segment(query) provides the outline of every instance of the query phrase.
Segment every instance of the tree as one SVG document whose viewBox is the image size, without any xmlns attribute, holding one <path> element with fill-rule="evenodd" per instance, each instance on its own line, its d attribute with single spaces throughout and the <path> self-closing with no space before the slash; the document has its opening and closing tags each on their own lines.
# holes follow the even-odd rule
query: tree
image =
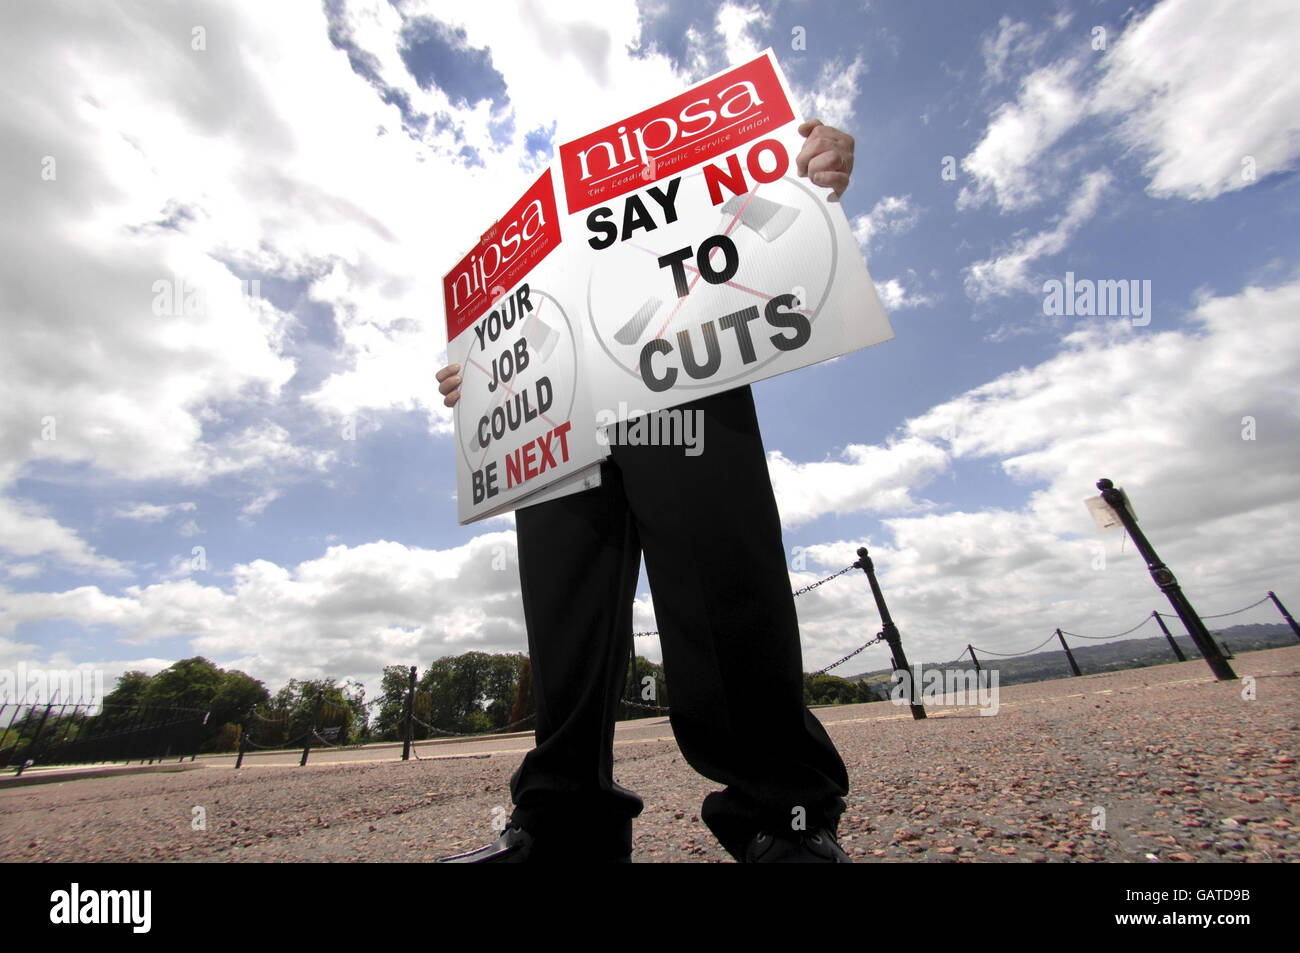
<svg viewBox="0 0 1300 953">
<path fill-rule="evenodd" d="M 304 742 L 313 726 L 318 730 L 336 727 L 340 729 L 335 744 L 349 743 L 353 735 L 356 710 L 353 704 L 355 698 L 345 693 L 345 688 L 337 685 L 333 678 L 303 680 L 292 679 L 270 700 L 268 715 L 273 724 L 282 724 L 284 737 L 270 744 L 298 744 Z M 268 744 L 258 736 L 258 744 Z"/>
<path fill-rule="evenodd" d="M 113 690 L 106 695 L 103 701 L 101 714 L 92 720 L 96 734 L 127 730 L 135 718 L 151 677 L 144 672 L 132 670 L 122 674 Z"/>
<path fill-rule="evenodd" d="M 669 707 L 667 687 L 663 666 L 648 660 L 637 655 L 631 672 L 632 682 L 625 691 L 625 699 L 636 704 L 624 706 L 624 716 L 630 718 L 639 718 L 651 716 L 655 713 L 644 706 Z"/>
<path fill-rule="evenodd" d="M 402 740 L 403 736 L 406 701 L 409 688 L 409 667 L 402 665 L 385 666 L 381 679 L 379 712 L 375 716 L 373 730 L 378 737 L 385 740 Z M 424 730 L 416 725 L 417 733 Z"/>
<path fill-rule="evenodd" d="M 226 671 L 205 658 L 197 656 L 179 661 L 152 676 L 138 671 L 130 671 L 123 674 L 112 692 L 105 697 L 102 714 L 87 721 L 82 734 L 96 736 L 125 731 L 170 712 L 179 720 L 192 715 L 200 720 L 207 712 L 207 720 L 200 730 L 200 751 L 216 750 L 217 738 L 229 724 L 243 724 L 249 711 L 258 706 L 265 706 L 270 697 L 263 683 L 238 670 Z"/>
<path fill-rule="evenodd" d="M 522 669 L 527 657 L 523 654 L 495 655 L 479 652 L 470 652 L 454 657 L 444 657 L 433 662 L 420 679 L 419 690 L 430 695 L 430 723 L 439 730 L 461 733 L 481 732 L 504 729 L 510 723 L 512 705 L 517 696 Z"/>
<path fill-rule="evenodd" d="M 242 724 L 250 710 L 267 702 L 270 696 L 263 683 L 238 670 L 225 671 L 204 657 L 193 657 L 176 662 L 147 680 L 138 696 L 139 704 L 155 710 L 180 709 L 196 713 L 207 712 L 207 719 L 200 736 L 200 750 L 215 750 L 218 738 L 228 724 Z"/>
<path fill-rule="evenodd" d="M 183 708 L 207 711 L 211 710 L 211 703 L 223 686 L 225 673 L 216 665 L 201 656 L 178 661 L 150 678 L 141 698 L 142 703 L 151 706 L 171 708 Z"/>
<path fill-rule="evenodd" d="M 247 718 L 247 713 L 259 706 L 265 706 L 270 696 L 264 684 L 241 671 L 231 670 L 222 673 L 222 679 L 215 694 L 207 704 L 211 713 L 208 724 L 217 728 L 211 740 L 213 747 L 209 750 L 224 750 L 217 747 L 217 738 L 226 726 L 232 724 L 241 725 Z"/>
<path fill-rule="evenodd" d="M 804 690 L 805 704 L 810 705 L 835 704 L 850 704 L 877 700 L 877 695 L 869 686 L 860 682 L 855 683 L 829 674 L 822 673 L 813 675 L 804 674 Z"/>
<path fill-rule="evenodd" d="M 105 696 L 104 701 L 105 708 L 110 705 L 116 706 L 129 707 L 139 703 L 152 677 L 141 671 L 132 670 L 123 673 L 112 691 Z"/>
<path fill-rule="evenodd" d="M 519 730 L 535 727 L 535 703 L 532 690 L 532 673 L 530 661 L 526 656 L 521 666 L 519 679 L 516 689 L 515 700 L 511 710 L 509 726 L 514 730 Z"/>
</svg>

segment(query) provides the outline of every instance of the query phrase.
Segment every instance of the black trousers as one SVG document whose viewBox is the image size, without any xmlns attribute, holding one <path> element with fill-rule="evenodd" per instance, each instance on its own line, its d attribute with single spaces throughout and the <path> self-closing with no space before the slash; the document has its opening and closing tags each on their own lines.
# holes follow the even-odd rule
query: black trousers
<svg viewBox="0 0 1300 953">
<path fill-rule="evenodd" d="M 536 744 L 512 778 L 513 821 L 538 836 L 593 844 L 630 842 L 630 819 L 641 813 L 642 799 L 612 781 L 612 744 L 616 710 L 625 684 L 632 639 L 632 610 L 642 551 L 654 600 L 674 734 L 689 765 L 726 788 L 706 797 L 701 817 L 728 851 L 738 857 L 758 830 L 789 831 L 799 822 L 836 830 L 848 787 L 847 770 L 824 729 L 803 703 L 801 646 L 779 521 L 751 391 L 744 387 L 683 405 L 683 412 L 702 411 L 702 453 L 690 457 L 682 446 L 614 446 L 602 467 L 602 487 L 516 511 L 520 572 L 537 713 Z"/>
</svg>

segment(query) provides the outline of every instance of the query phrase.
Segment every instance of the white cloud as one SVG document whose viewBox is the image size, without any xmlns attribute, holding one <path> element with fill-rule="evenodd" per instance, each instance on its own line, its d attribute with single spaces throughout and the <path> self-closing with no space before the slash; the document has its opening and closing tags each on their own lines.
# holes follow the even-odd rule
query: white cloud
<svg viewBox="0 0 1300 953">
<path fill-rule="evenodd" d="M 1004 16 L 999 19 L 997 34 L 984 36 L 981 41 L 981 49 L 985 63 L 985 84 L 992 84 L 1002 82 L 1009 64 L 1013 58 L 1030 55 L 1040 48 L 1044 39 L 1044 34 L 1033 31 L 1027 23 Z"/>
<path fill-rule="evenodd" d="M 559 46 L 533 43 L 533 30 L 501 30 L 499 11 L 489 5 L 461 7 L 451 18 L 473 48 L 490 47 L 493 65 L 505 79 L 516 132 L 505 147 L 491 140 L 490 103 L 457 109 L 439 89 L 419 90 L 397 54 L 401 21 L 389 3 L 348 3 L 347 24 L 388 83 L 410 97 L 412 110 L 449 115 L 451 123 L 416 142 L 402 132 L 400 116 L 330 43 L 319 6 L 210 5 L 152 10 L 138 21 L 98 10 L 47 5 L 11 25 L 0 42 L 12 76 L 40 75 L 46 63 L 61 62 L 59 81 L 38 97 L 17 98 L 1 124 L 18 153 L 56 158 L 59 178 L 43 183 L 36 159 L 30 175 L 6 175 L 2 192 L 10 247 L 0 304 L 26 330 L 0 356 L 0 453 L 7 481 L 32 459 L 89 463 L 130 479 L 167 478 L 199 483 L 243 465 L 234 453 L 258 449 L 251 443 L 209 447 L 206 423 L 216 406 L 272 407 L 297 367 L 284 351 L 286 318 L 263 300 L 242 296 L 235 274 L 268 273 L 311 281 L 311 297 L 332 308 L 349 366 L 328 377 L 307 404 L 337 416 L 369 408 L 421 409 L 436 424 L 449 419 L 431 379 L 443 345 L 440 276 L 510 195 L 522 190 L 532 175 L 524 134 L 562 118 L 557 138 L 581 132 L 625 108 L 628 88 L 648 97 L 676 91 L 682 83 L 663 57 L 612 57 L 604 77 L 586 52 L 606 42 L 621 50 L 639 35 L 634 3 L 522 9 L 534 25 L 568 38 Z M 202 313 L 154 314 L 154 282 L 176 280 L 203 293 Z M 450 155 L 464 144 L 477 148 L 486 166 L 472 169 Z M 190 49 L 190 27 L 199 20 L 208 27 L 207 49 Z M 58 421 L 59 440 L 40 440 L 40 422 L 49 415 Z"/>
<path fill-rule="evenodd" d="M 208 465 L 214 475 L 239 472 L 247 468 L 253 460 L 261 467 L 271 465 L 318 470 L 326 470 L 337 452 L 328 450 L 306 448 L 293 442 L 285 427 L 270 421 L 265 421 L 231 434 L 216 447 Z"/>
<path fill-rule="evenodd" d="M 1003 211 L 1019 210 L 1037 204 L 1049 189 L 1056 166 L 1048 157 L 1051 147 L 1086 114 L 1087 101 L 1075 86 L 1079 65 L 1076 61 L 1066 60 L 1036 70 L 1022 80 L 1016 102 L 1005 103 L 995 111 L 981 141 L 961 161 L 961 168 L 976 180 L 974 186 L 964 186 L 958 196 L 957 207 L 963 209 L 980 205 L 992 198 Z"/>
<path fill-rule="evenodd" d="M 1065 134 L 1091 116 L 1108 119 L 1124 145 L 1144 157 L 1150 195 L 1165 198 L 1207 199 L 1248 186 L 1265 176 L 1295 168 L 1300 152 L 1300 79 L 1294 67 L 1300 24 L 1300 8 L 1287 0 L 1264 0 L 1244 6 L 1220 0 L 1164 0 L 1143 17 L 1136 18 L 1102 55 L 1097 82 L 1083 72 L 1083 58 L 1067 59 L 1032 71 L 1022 80 L 1016 101 L 1004 103 L 994 112 L 981 140 L 962 161 L 962 168 L 976 180 L 958 193 L 959 210 L 994 200 L 1001 211 L 1016 211 L 1033 206 L 1051 194 L 1073 158 L 1053 151 Z M 995 36 L 984 37 L 986 81 L 1001 81 L 1009 65 L 1040 50 L 1045 36 L 1004 17 Z"/>
<path fill-rule="evenodd" d="M 965 288 L 968 295 L 979 302 L 1000 295 L 1038 290 L 1030 274 L 1031 266 L 1039 259 L 1062 252 L 1080 229 L 1096 212 L 1114 177 L 1109 170 L 1103 168 L 1087 174 L 1072 197 L 1065 212 L 1047 229 L 1017 240 L 995 257 L 973 263 L 967 269 Z"/>
<path fill-rule="evenodd" d="M 122 643 L 142 645 L 180 635 L 190 637 L 190 651 L 217 660 L 237 660 L 256 677 L 278 684 L 292 677 L 336 676 L 371 680 L 386 664 L 425 664 L 437 657 L 473 649 L 492 652 L 526 651 L 513 531 L 482 534 L 465 545 L 445 550 L 429 550 L 383 541 L 353 547 L 331 546 L 321 557 L 286 569 L 263 559 L 235 566 L 229 590 L 207 582 L 204 572 L 143 587 L 131 585 L 115 596 L 89 585 L 63 592 L 6 593 L 0 588 L 0 634 L 10 637 L 26 622 L 61 618 L 83 627 L 114 626 Z M 179 574 L 186 568 L 178 562 L 172 569 Z"/>
<path fill-rule="evenodd" d="M 7 563 L 2 566 L 7 574 L 14 578 L 18 579 L 33 578 L 40 575 L 43 571 L 40 565 L 33 563 Z"/>
<path fill-rule="evenodd" d="M 1234 296 L 1201 299 L 1188 330 L 1155 332 L 1120 323 L 1082 327 L 1055 358 L 993 380 L 908 422 L 901 439 L 883 451 L 883 469 L 905 469 L 888 456 L 918 459 L 917 442 L 943 447 L 963 475 L 986 463 L 1031 492 L 1024 507 L 970 512 L 933 505 L 918 513 L 891 515 L 884 520 L 887 538 L 866 541 L 911 657 L 939 661 L 955 658 L 968 641 L 996 652 L 1028 650 L 1060 627 L 1087 635 L 1115 634 L 1141 621 L 1154 608 L 1169 611 L 1131 543 L 1096 529 L 1083 504 L 1099 478 L 1110 477 L 1132 494 L 1142 525 L 1198 610 L 1207 614 L 1243 607 L 1300 573 L 1292 542 L 1300 524 L 1293 477 L 1300 465 L 1300 338 L 1293 333 L 1291 317 L 1300 307 L 1300 279 L 1276 289 L 1249 288 Z M 860 621 L 877 617 L 869 592 L 853 574 L 797 599 L 810 669 L 860 645 L 872 631 Z M 807 547 L 821 574 L 852 562 L 858 542 L 842 541 Z M 1268 605 L 1219 623 L 1279 621 Z M 887 666 L 887 655 L 868 649 L 866 662 L 848 672 Z M 832 501 L 798 509 L 803 518 L 837 509 Z M 1256 418 L 1256 440 L 1242 440 L 1242 417 Z"/>
<path fill-rule="evenodd" d="M 277 414 L 299 363 L 290 320 L 267 302 L 241 295 L 235 277 L 262 272 L 309 282 L 311 299 L 332 309 L 345 364 L 304 397 L 308 406 L 335 416 L 374 409 L 420 410 L 437 430 L 449 419 L 431 379 L 443 346 L 440 274 L 535 172 L 522 136 L 557 121 L 557 142 L 627 113 L 629 88 L 648 103 L 686 83 L 663 57 L 602 56 L 636 44 L 639 12 L 633 2 L 520 6 L 532 30 L 503 30 L 496 5 L 403 4 L 452 21 L 504 76 L 509 104 L 455 108 L 440 89 L 419 90 L 395 52 L 400 19 L 389 3 L 348 4 L 354 36 L 417 111 L 447 113 L 451 125 L 412 141 L 397 114 L 328 42 L 319 6 L 198 4 L 131 18 L 93 6 L 39 5 L 9 25 L 0 42 L 7 78 L 38 75 L 57 62 L 61 79 L 35 96 L 12 93 L 0 129 L 13 154 L 57 158 L 59 178 L 42 182 L 37 161 L 2 178 L 4 260 L 0 305 L 13 334 L 0 354 L 0 490 L 34 468 L 84 465 L 116 477 L 199 485 L 219 474 L 245 475 L 245 516 L 255 515 L 281 492 L 277 475 L 322 472 L 334 459 Z M 947 443 L 914 427 L 886 447 L 851 447 L 836 459 L 799 462 L 774 453 L 771 467 L 789 527 L 832 513 L 874 512 L 891 518 L 882 571 L 915 588 L 912 615 L 945 605 L 952 619 L 993 594 L 1040 599 L 1055 591 L 1106 618 L 1102 581 L 1042 555 L 1085 521 L 1078 489 L 1105 472 L 1134 488 L 1161 487 L 1140 509 L 1144 519 L 1174 527 L 1172 550 L 1217 594 L 1295 566 L 1281 539 L 1296 527 L 1284 482 L 1295 469 L 1295 346 L 1279 334 L 1297 305 L 1294 286 L 1204 302 L 1202 335 L 1089 326 L 1057 360 L 995 381 L 934 412 L 963 414 Z M 119 627 L 137 641 L 188 633 L 204 652 L 266 666 L 271 675 L 370 673 L 399 655 L 428 657 L 455 645 L 517 650 L 523 641 L 515 572 L 479 573 L 486 537 L 440 554 L 383 543 L 336 548 L 291 568 L 249 561 L 223 589 L 199 573 L 112 595 L 92 586 L 51 593 L 2 594 L 4 627 L 54 618 Z M 1182 3 L 1167 0 L 1114 45 L 1102 95 L 1088 102 L 1069 63 L 1032 71 L 963 164 L 975 182 L 965 202 L 993 201 L 1006 212 L 1050 197 L 1066 157 L 1054 154 L 1072 123 L 1094 107 L 1125 118 L 1125 141 L 1149 154 L 1153 192 L 1201 197 L 1232 188 L 1226 148 L 1255 155 L 1261 176 L 1294 162 L 1295 79 L 1277 72 L 1290 11 L 1255 5 L 1235 26 L 1214 13 L 1198 28 Z M 0 548 L 22 560 L 3 564 L 8 579 L 31 579 L 47 561 L 105 574 L 126 568 L 33 504 L 0 498 Z M 1027 287 L 1035 261 L 1060 253 L 1097 208 L 1110 179 L 1104 169 L 1089 176 L 1055 223 L 972 268 L 967 285 L 979 297 Z M 918 494 L 955 460 L 987 462 L 1039 489 L 1024 512 L 952 513 Z M 828 61 L 801 102 L 828 122 L 847 125 L 865 61 Z M 696 50 L 748 47 L 764 23 L 735 3 Z M 154 314 L 155 282 L 176 277 L 205 293 L 201 313 Z M 879 283 L 896 308 L 925 297 L 907 275 Z M 1260 419 L 1260 440 L 1214 444 L 1248 412 Z M 1187 526 L 1205 498 L 1216 550 L 1207 554 Z M 817 639 L 852 631 L 864 602 L 829 616 Z M 516 132 L 506 144 L 492 140 L 491 120 L 513 111 Z M 485 164 L 471 169 L 454 157 L 460 134 Z M 1019 38 L 990 61 L 1012 76 Z M 208 50 L 188 48 L 194 21 L 208 24 Z M 1019 566 L 1015 533 L 1044 567 Z M 1183 100 L 1205 109 L 1183 122 L 1172 117 Z M 873 211 L 861 229 L 867 241 L 884 232 Z M 1031 623 L 994 614 L 1008 636 Z M 934 574 L 914 554 L 933 556 L 953 575 Z M 58 439 L 41 439 L 43 418 L 57 420 Z M 1144 63 L 1168 65 L 1168 88 Z M 1234 547 L 1250 547 L 1245 561 L 1227 560 Z"/>
<path fill-rule="evenodd" d="M 913 492 L 947 467 L 947 454 L 932 444 L 921 440 L 906 439 L 884 446 L 848 445 L 837 460 L 798 462 L 788 459 L 779 451 L 769 451 L 768 467 L 784 527 L 796 527 L 826 514 L 843 514 L 857 511 L 888 512 L 906 512 L 927 507 L 929 502 L 913 498 Z"/>
<path fill-rule="evenodd" d="M 138 21 L 107 10 L 50 6 L 35 8 L 9 25 L 0 41 L 8 76 L 39 76 L 49 62 L 60 63 L 58 79 L 35 96 L 15 95 L 0 124 L 14 154 L 35 156 L 30 170 L 2 177 L 0 196 L 8 212 L 0 226 L 6 248 L 0 304 L 12 333 L 0 357 L 0 454 L 7 462 L 0 487 L 34 465 L 86 465 L 126 479 L 173 479 L 197 484 L 211 475 L 204 423 L 214 406 L 266 405 L 275 399 L 295 368 L 280 352 L 284 317 L 266 301 L 245 295 L 228 261 L 238 256 L 232 239 L 258 201 L 241 191 L 240 170 L 258 165 L 252 138 L 260 136 L 261 165 L 269 169 L 279 162 L 283 122 L 268 121 L 267 100 L 239 64 L 240 51 L 227 42 L 200 52 L 189 49 L 193 11 L 159 9 Z M 239 37 L 255 48 L 261 31 L 245 31 L 225 9 L 209 8 L 205 22 L 214 36 Z M 224 205 L 231 225 L 218 233 L 212 224 Z M 52 177 L 42 178 L 41 156 L 52 159 Z M 125 64 L 154 63 L 147 76 Z"/>
<path fill-rule="evenodd" d="M 857 545 L 868 545 L 912 655 L 939 662 L 955 657 L 968 640 L 998 652 L 1029 648 L 1058 625 L 1087 634 L 1118 632 L 1161 604 L 1133 547 L 1097 533 L 1082 503 L 1099 477 L 1111 477 L 1132 493 L 1144 526 L 1198 607 L 1206 613 L 1242 606 L 1300 571 L 1292 540 L 1300 528 L 1300 506 L 1294 502 L 1294 474 L 1300 466 L 1300 341 L 1290 319 L 1300 308 L 1300 279 L 1276 289 L 1250 288 L 1235 296 L 1202 299 L 1187 330 L 1135 329 L 1124 322 L 1083 324 L 1053 359 L 997 378 L 915 418 L 886 446 L 850 446 L 836 459 L 799 462 L 773 450 L 768 465 L 786 528 L 830 514 L 874 513 L 882 517 L 885 539 L 831 540 L 806 548 L 814 568 L 791 576 L 792 587 L 850 563 Z M 495 532 L 442 551 L 383 542 L 332 548 L 289 569 L 261 560 L 235 566 L 228 589 L 200 574 L 110 595 L 91 585 L 62 592 L 0 593 L 0 638 L 15 639 L 25 623 L 64 618 L 84 627 L 112 625 L 129 644 L 188 635 L 189 651 L 239 666 L 274 684 L 296 675 L 372 678 L 386 664 L 427 660 L 463 650 L 518 651 L 525 645 L 513 532 Z M 862 580 L 853 574 L 798 599 L 809 669 L 827 664 L 873 635 L 874 606 Z M 1031 491 L 1023 507 L 965 512 L 918 492 L 971 465 L 986 466 Z M 643 596 L 636 607 L 636 628 L 653 629 L 652 604 Z M 1242 440 L 1241 417 L 1257 420 L 1257 439 Z M 886 664 L 873 648 L 854 671 Z M 1101 545 L 1107 569 L 1092 569 Z"/>
<path fill-rule="evenodd" d="M 47 554 L 64 566 L 91 573 L 107 575 L 128 575 L 129 571 L 126 565 L 115 559 L 100 555 L 76 532 L 49 516 L 37 505 L 19 500 L 0 498 L 0 550 L 22 558 Z M 37 574 L 31 570 L 31 564 L 20 564 L 9 568 L 10 573 L 19 577 L 30 577 Z"/>
<path fill-rule="evenodd" d="M 928 306 L 934 303 L 935 298 L 918 289 L 909 290 L 908 284 L 915 285 L 917 280 L 916 272 L 909 269 L 907 283 L 898 278 L 875 279 L 876 289 L 883 305 L 889 311 Z"/>
<path fill-rule="evenodd" d="M 850 222 L 854 236 L 865 255 L 869 255 L 872 243 L 882 236 L 888 234 L 900 234 L 911 230 L 919 221 L 919 211 L 911 201 L 911 195 L 893 195 L 880 198 L 870 212 L 858 215 Z"/>
<path fill-rule="evenodd" d="M 717 27 L 722 36 L 727 65 L 735 65 L 755 58 L 768 45 L 755 38 L 756 33 L 760 35 L 771 27 L 771 17 L 757 6 L 746 6 L 726 1 L 718 10 L 716 18 Z"/>
<path fill-rule="evenodd" d="M 180 502 L 171 504 L 130 503 L 119 506 L 112 515 L 116 518 L 147 523 L 157 523 L 177 513 L 184 512 L 193 512 L 197 510 L 197 505 L 193 502 Z"/>
<path fill-rule="evenodd" d="M 825 124 L 839 128 L 849 133 L 853 133 L 854 102 L 857 97 L 859 80 L 868 70 L 862 55 L 857 55 L 851 62 L 846 58 L 831 58 L 824 63 L 812 88 L 802 88 L 792 83 L 792 89 L 806 119 L 820 118 Z"/>
<path fill-rule="evenodd" d="M 343 338 L 349 366 L 330 375 L 308 399 L 313 406 L 340 417 L 366 410 L 421 410 L 434 433 L 450 433 L 451 419 L 432 377 L 446 356 L 441 277 L 497 215 L 536 178 L 536 156 L 523 146 L 526 132 L 554 126 L 556 146 L 627 112 L 629 89 L 646 102 L 675 93 L 688 82 L 662 56 L 632 57 L 608 54 L 635 46 L 641 32 L 635 3 L 522 4 L 517 12 L 528 28 L 502 30 L 500 8 L 486 3 L 448 9 L 443 3 L 407 2 L 401 8 L 408 17 L 432 16 L 464 32 L 467 47 L 489 50 L 492 66 L 503 78 L 516 133 L 505 147 L 491 140 L 488 103 L 469 110 L 452 105 L 439 90 L 420 91 L 395 55 L 383 64 L 383 78 L 409 96 L 414 110 L 450 115 L 458 132 L 478 151 L 485 167 L 467 169 L 397 135 L 378 140 L 384 146 L 357 144 L 355 132 L 375 120 L 359 114 L 334 123 L 333 137 L 339 140 L 321 148 L 380 153 L 369 157 L 363 175 L 370 186 L 364 207 L 385 224 L 392 238 L 381 243 L 352 236 L 335 247 L 350 251 L 323 256 L 332 263 L 312 285 L 312 298 L 333 307 Z M 356 41 L 368 51 L 394 50 L 399 46 L 401 24 L 382 1 L 348 7 Z M 343 195 L 354 189 L 342 178 L 332 184 Z M 443 149 L 443 140 L 429 133 L 426 143 Z M 369 111 L 387 111 L 369 91 L 374 104 Z"/>
<path fill-rule="evenodd" d="M 754 58 L 769 44 L 762 38 L 771 25 L 771 16 L 756 5 L 747 5 L 727 0 L 717 9 L 711 30 L 702 30 L 694 25 L 688 26 L 684 34 L 685 47 L 684 66 L 681 85 L 686 85 Z M 649 19 L 661 18 L 663 11 L 654 12 L 642 9 L 643 15 Z"/>
<path fill-rule="evenodd" d="M 685 73 L 690 81 L 697 81 L 715 72 L 711 64 L 710 51 L 710 37 L 693 25 L 688 27 L 684 35 L 686 53 L 685 58 Z"/>
<path fill-rule="evenodd" d="M 648 96 L 675 91 L 682 83 L 663 57 L 612 57 L 606 70 L 588 54 L 604 45 L 621 49 L 638 35 L 634 3 L 525 8 L 522 13 L 564 42 L 536 45 L 529 30 L 501 31 L 499 12 L 484 5 L 456 10 L 470 47 L 491 47 L 492 63 L 505 76 L 516 132 L 504 147 L 490 138 L 490 103 L 456 109 L 439 89 L 419 90 L 397 53 L 401 19 L 389 3 L 348 3 L 345 24 L 392 86 L 410 97 L 413 110 L 452 117 L 417 143 L 402 132 L 400 116 L 330 43 L 320 7 L 213 4 L 153 10 L 136 20 L 96 8 L 49 4 L 14 22 L 0 39 L 0 56 L 10 77 L 41 76 L 49 62 L 60 63 L 59 81 L 37 95 L 13 97 L 0 125 L 15 154 L 35 156 L 28 171 L 3 177 L 5 258 L 0 305 L 17 330 L 0 353 L 0 490 L 34 466 L 80 465 L 130 480 L 172 480 L 198 486 L 226 473 L 242 475 L 245 518 L 261 512 L 295 471 L 327 469 L 334 454 L 310 445 L 320 427 L 284 427 L 292 408 L 281 397 L 299 365 L 289 348 L 292 319 L 240 287 L 238 277 L 269 274 L 308 281 L 310 297 L 332 309 L 345 365 L 305 396 L 306 406 L 335 416 L 376 409 L 422 410 L 439 431 L 451 420 L 431 380 L 443 345 L 440 275 L 509 195 L 532 178 L 524 134 L 554 122 L 559 104 L 577 132 L 625 107 L 627 88 Z M 74 563 L 112 568 L 64 532 L 43 523 L 45 542 Z M 479 150 L 486 167 L 470 170 L 454 157 L 457 133 Z M 191 26 L 200 21 L 209 32 L 206 50 L 191 49 Z M 56 178 L 43 182 L 41 156 L 56 159 Z"/>
<path fill-rule="evenodd" d="M 1104 77 L 1096 91 L 1094 109 L 1120 117 L 1119 132 L 1124 142 L 1146 156 L 1145 171 L 1150 178 L 1148 190 L 1153 196 L 1207 199 L 1251 185 L 1254 179 L 1243 176 L 1245 157 L 1253 157 L 1256 178 L 1294 168 L 1300 155 L 1300 72 L 1296 69 L 1300 32 L 1300 6 L 1289 0 L 1262 0 L 1247 4 L 1198 0 L 1165 0 L 1126 30 L 1106 55 Z"/>
</svg>

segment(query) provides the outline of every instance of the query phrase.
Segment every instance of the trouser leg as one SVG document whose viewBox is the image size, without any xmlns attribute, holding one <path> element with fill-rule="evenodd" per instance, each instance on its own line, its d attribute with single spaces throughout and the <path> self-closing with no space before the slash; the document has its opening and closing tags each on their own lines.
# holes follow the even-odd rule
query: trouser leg
<svg viewBox="0 0 1300 953">
<path fill-rule="evenodd" d="M 643 809 L 641 799 L 612 780 L 612 746 L 615 719 L 627 668 L 632 636 L 632 609 L 640 562 L 636 529 L 626 505 L 618 470 L 606 465 L 601 487 L 516 511 L 519 566 L 537 715 L 536 744 L 512 778 L 513 821 L 543 840 L 555 837 L 600 851 L 611 840 L 630 848 L 631 820 Z"/>
<path fill-rule="evenodd" d="M 684 412 L 702 412 L 703 452 L 689 457 L 681 446 L 614 446 L 612 456 L 619 466 L 646 560 L 663 651 L 671 721 L 684 758 L 700 773 L 727 786 L 706 799 L 702 817 L 723 845 L 737 857 L 758 830 L 787 830 L 802 815 L 809 830 L 822 825 L 835 831 L 848 787 L 847 771 L 824 728 L 803 703 L 801 647 L 780 525 L 750 389 L 745 387 L 684 405 Z"/>
</svg>

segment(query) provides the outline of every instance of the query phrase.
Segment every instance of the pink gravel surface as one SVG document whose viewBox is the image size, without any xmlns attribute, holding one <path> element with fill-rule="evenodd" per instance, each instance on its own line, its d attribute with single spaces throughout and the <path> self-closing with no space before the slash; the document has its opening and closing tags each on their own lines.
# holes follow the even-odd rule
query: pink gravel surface
<svg viewBox="0 0 1300 953">
<path fill-rule="evenodd" d="M 1143 863 L 1205 861 L 1281 862 L 1300 860 L 1300 792 L 1295 758 L 1300 732 L 1300 646 L 1244 654 L 1233 661 L 1239 675 L 1255 677 L 1255 700 L 1242 699 L 1242 682 L 1215 683 L 1202 661 L 1000 688 L 998 713 L 983 717 L 975 707 L 931 705 L 925 722 L 885 702 L 818 710 L 848 766 L 852 787 L 840 829 L 841 844 L 858 861 L 1015 862 L 1128 861 Z M 531 737 L 522 736 L 512 750 L 476 754 L 470 745 L 421 749 L 421 761 L 329 763 L 329 753 L 314 752 L 310 766 L 209 767 L 199 770 L 0 788 L 0 859 L 7 861 L 426 861 L 489 842 L 497 835 L 492 825 L 509 811 L 509 779 Z M 646 809 L 636 823 L 634 859 L 641 862 L 730 861 L 699 818 L 700 802 L 716 786 L 686 765 L 663 718 L 660 731 L 616 743 L 615 779 L 644 797 Z M 204 808 L 206 828 L 194 829 L 195 807 Z"/>
</svg>

